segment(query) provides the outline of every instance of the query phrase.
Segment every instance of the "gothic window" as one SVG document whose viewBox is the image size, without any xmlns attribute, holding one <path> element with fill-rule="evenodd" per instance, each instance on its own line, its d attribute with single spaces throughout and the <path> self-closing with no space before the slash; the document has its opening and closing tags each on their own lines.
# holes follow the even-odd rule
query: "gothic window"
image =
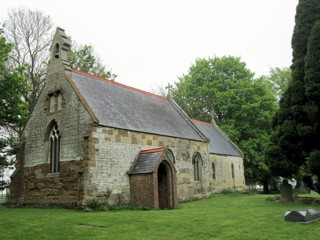
<svg viewBox="0 0 320 240">
<path fill-rule="evenodd" d="M 60 134 L 59 129 L 57 123 L 54 123 L 49 136 L 49 146 L 50 152 L 49 150 L 50 158 L 50 172 L 54 173 L 59 172 L 60 153 Z"/>
<path fill-rule="evenodd" d="M 235 175 L 234 166 L 232 162 L 231 167 L 232 180 L 233 179 L 235 179 Z"/>
<path fill-rule="evenodd" d="M 168 158 L 171 162 L 171 163 L 175 164 L 175 159 L 173 153 L 170 149 L 167 149 L 166 152 L 166 154 Z"/>
<path fill-rule="evenodd" d="M 215 168 L 215 165 L 216 164 L 212 163 L 212 179 L 216 179 L 216 175 L 215 170 L 216 172 Z"/>
<path fill-rule="evenodd" d="M 194 167 L 194 179 L 195 181 L 199 181 L 201 180 L 202 172 L 202 159 L 200 154 L 199 153 L 195 153 L 193 157 L 193 162 L 192 160 Z"/>
</svg>

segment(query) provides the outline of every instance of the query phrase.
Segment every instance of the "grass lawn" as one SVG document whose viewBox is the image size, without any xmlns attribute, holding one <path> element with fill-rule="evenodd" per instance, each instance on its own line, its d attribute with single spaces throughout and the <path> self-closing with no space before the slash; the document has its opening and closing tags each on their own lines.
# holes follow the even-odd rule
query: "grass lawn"
<svg viewBox="0 0 320 240">
<path fill-rule="evenodd" d="M 176 239 L 239 239 L 243 240 L 252 239 L 274 239 L 299 240 L 303 239 L 320 240 L 320 221 L 307 225 L 284 222 L 284 214 L 286 210 L 295 210 L 312 206 L 307 204 L 270 202 L 266 200 L 266 195 L 217 194 L 207 199 L 180 204 L 178 208 L 173 210 L 122 210 L 102 212 L 89 212 L 63 209 L 59 208 L 8 208 L 0 205 L 0 239 L 129 239 L 163 239 L 167 240 Z M 320 211 L 320 205 L 313 207 Z"/>
</svg>

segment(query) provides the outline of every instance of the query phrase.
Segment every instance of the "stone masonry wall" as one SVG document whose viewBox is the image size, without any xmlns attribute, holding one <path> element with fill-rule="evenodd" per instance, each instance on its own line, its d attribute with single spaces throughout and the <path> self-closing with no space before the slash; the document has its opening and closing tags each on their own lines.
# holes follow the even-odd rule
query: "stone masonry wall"
<svg viewBox="0 0 320 240">
<path fill-rule="evenodd" d="M 74 91 L 65 76 L 65 71 L 61 71 L 58 73 L 51 73 L 49 70 L 45 86 L 44 86 L 40 95 L 36 105 L 24 131 L 24 135 L 26 139 L 25 158 L 25 167 L 29 167 L 44 163 L 48 163 L 49 159 L 48 154 L 49 145 L 48 138 L 48 132 L 51 130 L 49 125 L 53 120 L 57 122 L 61 136 L 61 146 L 60 161 L 65 161 L 80 160 L 83 156 L 83 137 L 88 129 L 88 124 L 92 122 L 92 119 Z M 61 91 L 62 95 L 62 109 L 50 113 L 48 110 L 48 96 L 51 92 Z"/>
<path fill-rule="evenodd" d="M 212 177 L 210 181 L 210 186 L 211 184 L 213 192 L 218 192 L 225 189 L 241 190 L 244 189 L 245 185 L 243 158 L 234 156 L 215 155 L 211 154 L 210 157 L 210 167 L 214 162 L 215 170 L 215 178 L 213 178 L 213 171 L 212 173 Z M 232 176 L 232 170 L 231 163 L 234 167 L 234 179 Z"/>
<path fill-rule="evenodd" d="M 29 167 L 25 169 L 25 180 L 24 203 L 33 205 L 52 204 L 57 205 L 55 204 L 73 207 L 82 205 L 83 187 L 82 177 L 83 173 L 82 170 L 81 161 L 70 161 L 66 162 L 62 162 L 60 166 L 60 173 L 50 173 L 49 168 L 49 164 L 41 164 L 33 167 Z"/>
<path fill-rule="evenodd" d="M 12 175 L 10 176 L 11 180 L 10 187 L 10 194 L 8 199 L 8 203 L 12 205 L 16 205 L 21 203 L 23 202 L 24 194 L 24 165 L 23 167 L 24 161 L 25 143 L 25 139 L 21 138 L 20 145 L 17 151 L 15 166 L 16 168 Z"/>
<path fill-rule="evenodd" d="M 121 201 L 125 203 L 129 202 L 130 196 L 130 189 L 129 178 L 127 174 L 130 168 L 141 150 L 145 150 L 164 146 L 168 148 L 173 152 L 175 159 L 175 167 L 177 170 L 177 189 L 179 201 L 183 201 L 208 196 L 217 189 L 226 188 L 233 188 L 233 181 L 227 179 L 232 175 L 225 170 L 220 175 L 222 184 L 212 180 L 211 158 L 208 153 L 208 144 L 206 143 L 176 138 L 129 131 L 98 126 L 94 131 L 91 136 L 95 141 L 95 164 L 90 167 L 90 171 L 91 183 L 95 190 L 91 196 L 87 196 L 87 198 L 94 196 L 103 196 L 105 192 L 111 191 L 112 193 L 109 199 L 110 203 L 114 203 L 121 195 Z M 192 157 L 197 152 L 201 153 L 202 160 L 202 174 L 201 181 L 194 181 L 194 171 L 192 161 Z M 235 166 L 241 165 L 238 158 L 228 159 L 217 158 L 213 161 L 221 162 L 222 167 L 226 169 L 227 164 L 233 161 Z M 236 180 L 236 186 L 240 187 L 242 180 Z M 236 178 L 241 177 L 240 171 L 236 174 Z"/>
<path fill-rule="evenodd" d="M 30 117 L 23 133 L 23 137 L 25 140 L 24 152 L 18 160 L 21 162 L 15 172 L 23 174 L 24 186 L 23 192 L 20 197 L 12 200 L 12 202 L 28 203 L 33 204 L 73 204 L 81 202 L 80 196 L 83 196 L 83 186 L 79 182 L 83 177 L 83 163 L 79 163 L 84 159 L 85 154 L 84 149 L 84 137 L 88 135 L 88 131 L 90 131 L 92 120 L 89 114 L 70 84 L 65 75 L 69 71 L 64 71 L 63 65 L 58 60 L 50 65 L 47 75 L 46 82 L 42 90 L 35 107 Z M 60 169 L 59 173 L 50 173 L 49 146 L 49 137 L 50 127 L 53 121 L 57 122 L 61 136 L 60 143 Z M 49 111 L 49 95 L 58 91 L 62 97 L 61 109 L 53 111 Z M 17 182 L 11 186 L 13 193 L 19 184 L 23 184 L 21 180 L 18 181 L 18 174 L 15 181 L 15 174 L 13 174 L 12 182 Z"/>
</svg>

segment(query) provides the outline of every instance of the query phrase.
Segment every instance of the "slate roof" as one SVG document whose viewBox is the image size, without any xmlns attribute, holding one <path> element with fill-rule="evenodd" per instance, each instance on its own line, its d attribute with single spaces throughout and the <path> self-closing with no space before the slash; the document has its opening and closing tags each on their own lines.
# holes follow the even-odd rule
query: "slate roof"
<svg viewBox="0 0 320 240">
<path fill-rule="evenodd" d="M 210 123 L 204 122 L 198 120 L 192 119 L 193 122 L 201 132 L 203 132 L 208 139 L 210 140 L 209 145 L 209 153 L 222 155 L 235 156 L 243 157 L 243 154 L 237 147 L 222 131 L 219 127 Z"/>
<path fill-rule="evenodd" d="M 128 174 L 130 175 L 137 174 L 142 174 L 151 173 L 156 170 L 155 169 L 158 163 L 158 161 L 162 156 L 164 153 L 165 149 L 164 147 L 162 148 L 153 149 L 149 150 L 141 151 L 139 156 L 133 167 L 129 172 Z"/>
<path fill-rule="evenodd" d="M 207 139 L 199 133 L 192 123 L 188 119 L 168 98 L 149 93 L 98 77 L 76 70 L 72 70 L 71 75 L 71 80 L 74 86 L 96 117 L 100 125 L 116 128 L 161 135 L 181 138 L 199 141 L 206 141 Z"/>
</svg>

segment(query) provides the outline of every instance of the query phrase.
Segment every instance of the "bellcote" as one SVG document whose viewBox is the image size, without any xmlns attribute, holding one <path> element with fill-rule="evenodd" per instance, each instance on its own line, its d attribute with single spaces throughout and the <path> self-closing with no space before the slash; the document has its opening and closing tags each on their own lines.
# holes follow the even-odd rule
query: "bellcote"
<svg viewBox="0 0 320 240">
<path fill-rule="evenodd" d="M 71 42 L 70 40 L 65 33 L 65 30 L 61 28 L 57 27 L 56 32 L 54 36 L 50 50 L 51 56 L 51 62 L 52 64 L 57 61 L 61 61 L 63 64 L 66 70 L 71 70 L 70 65 L 68 61 L 68 52 L 71 48 Z"/>
</svg>

